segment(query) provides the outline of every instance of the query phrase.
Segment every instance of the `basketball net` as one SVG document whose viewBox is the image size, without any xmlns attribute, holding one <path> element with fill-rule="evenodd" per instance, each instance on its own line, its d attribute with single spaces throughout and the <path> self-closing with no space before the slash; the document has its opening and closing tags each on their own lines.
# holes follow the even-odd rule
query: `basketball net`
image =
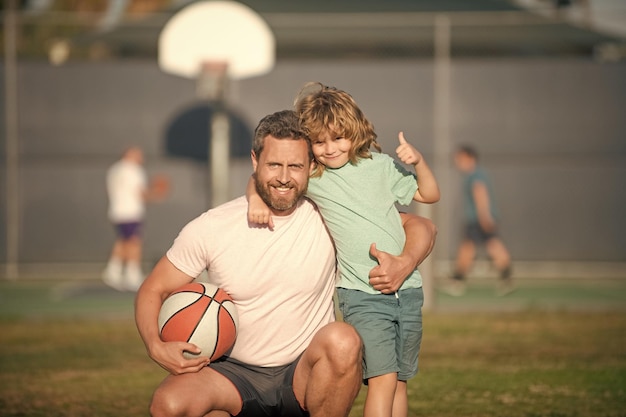
<svg viewBox="0 0 626 417">
<path fill-rule="evenodd" d="M 228 77 L 227 75 L 228 63 L 224 61 L 205 61 L 201 63 L 201 69 L 197 81 L 197 94 L 199 98 L 206 99 L 210 101 L 222 102 L 225 101 L 228 84 Z"/>
</svg>

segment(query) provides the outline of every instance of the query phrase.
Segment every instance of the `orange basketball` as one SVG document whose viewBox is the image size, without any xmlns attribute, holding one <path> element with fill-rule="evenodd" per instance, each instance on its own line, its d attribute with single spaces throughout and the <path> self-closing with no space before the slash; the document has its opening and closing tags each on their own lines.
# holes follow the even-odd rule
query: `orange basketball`
<svg viewBox="0 0 626 417">
<path fill-rule="evenodd" d="M 213 361 L 224 355 L 235 343 L 238 318 L 236 308 L 230 296 L 223 290 L 209 283 L 194 282 L 185 285 L 174 291 L 162 304 L 158 318 L 158 324 L 162 340 L 167 341 L 182 341 L 194 344 L 202 350 L 200 355 L 207 356 Z M 197 356 L 186 352 L 187 357 Z"/>
<path fill-rule="evenodd" d="M 168 177 L 164 174 L 154 175 L 151 181 L 151 191 L 159 198 L 164 198 L 169 193 L 170 189 L 170 181 Z"/>
</svg>

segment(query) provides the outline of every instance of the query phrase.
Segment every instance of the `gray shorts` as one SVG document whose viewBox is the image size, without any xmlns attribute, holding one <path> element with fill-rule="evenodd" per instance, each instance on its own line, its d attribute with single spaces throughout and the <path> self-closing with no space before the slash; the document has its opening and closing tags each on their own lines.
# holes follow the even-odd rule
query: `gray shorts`
<svg viewBox="0 0 626 417">
<path fill-rule="evenodd" d="M 242 399 L 242 409 L 237 417 L 306 417 L 310 414 L 301 408 L 293 392 L 293 378 L 299 358 L 291 364 L 275 367 L 260 367 L 245 364 L 228 357 L 209 364 L 211 368 L 222 374 L 232 382 L 239 392 Z"/>
<path fill-rule="evenodd" d="M 497 237 L 497 231 L 488 232 L 483 229 L 480 224 L 476 223 L 470 223 L 465 226 L 464 238 L 473 242 L 477 245 L 484 244 L 491 239 Z"/>
<path fill-rule="evenodd" d="M 422 335 L 422 318 L 423 292 L 422 288 L 414 288 L 398 291 L 398 297 L 394 294 L 370 294 L 356 290 L 338 288 L 337 292 L 339 308 L 343 316 L 343 320 L 356 328 L 363 341 L 364 349 L 363 378 L 365 379 L 396 372 L 398 380 L 406 381 L 416 375 L 418 370 L 418 359 Z"/>
</svg>

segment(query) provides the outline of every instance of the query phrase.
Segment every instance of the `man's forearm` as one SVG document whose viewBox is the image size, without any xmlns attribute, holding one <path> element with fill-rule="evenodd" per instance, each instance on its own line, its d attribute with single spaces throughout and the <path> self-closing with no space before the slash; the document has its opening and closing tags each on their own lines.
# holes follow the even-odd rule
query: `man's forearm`
<svg viewBox="0 0 626 417">
<path fill-rule="evenodd" d="M 409 214 L 401 213 L 402 221 L 406 236 L 405 246 L 401 256 L 411 260 L 413 264 L 413 269 L 420 265 L 428 256 L 433 250 L 436 239 L 437 229 L 433 222 L 426 218 Z"/>
</svg>

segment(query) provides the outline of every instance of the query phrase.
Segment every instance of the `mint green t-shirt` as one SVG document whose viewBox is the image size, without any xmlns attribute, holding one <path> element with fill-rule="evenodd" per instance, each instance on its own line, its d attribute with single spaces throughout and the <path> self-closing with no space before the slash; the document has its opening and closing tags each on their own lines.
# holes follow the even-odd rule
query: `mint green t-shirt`
<svg viewBox="0 0 626 417">
<path fill-rule="evenodd" d="M 362 159 L 355 165 L 348 163 L 341 168 L 333 169 L 326 168 L 321 176 L 310 178 L 307 195 L 317 204 L 336 246 L 339 269 L 339 279 L 336 287 L 359 290 L 373 294 L 380 293 L 369 284 L 369 271 L 377 265 L 376 261 L 369 253 L 371 243 L 376 243 L 377 249 L 396 255 L 402 252 L 406 238 L 400 216 L 394 203 L 409 205 L 417 189 L 416 176 L 386 154 L 373 153 L 371 159 L 367 158 Z M 401 289 L 422 287 L 422 278 L 417 268 L 410 277 L 406 279 Z"/>
</svg>

